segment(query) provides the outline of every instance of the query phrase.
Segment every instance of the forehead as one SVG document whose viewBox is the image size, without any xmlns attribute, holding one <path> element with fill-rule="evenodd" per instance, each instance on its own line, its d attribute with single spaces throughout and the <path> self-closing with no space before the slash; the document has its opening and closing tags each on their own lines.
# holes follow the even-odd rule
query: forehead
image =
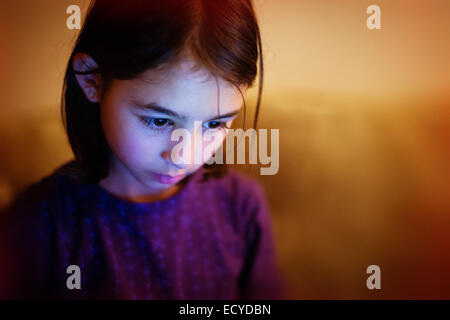
<svg viewBox="0 0 450 320">
<path fill-rule="evenodd" d="M 136 101 L 143 104 L 153 102 L 166 107 L 180 114 L 186 115 L 186 117 L 193 117 L 209 115 L 217 115 L 218 107 L 221 114 L 239 110 L 243 102 L 243 95 L 245 95 L 247 89 L 244 85 L 240 87 L 242 95 L 236 87 L 224 80 L 214 76 L 206 70 L 202 68 L 197 68 L 190 60 L 184 60 L 170 68 L 162 70 L 149 70 L 143 73 L 138 77 L 129 81 L 129 96 Z"/>
</svg>

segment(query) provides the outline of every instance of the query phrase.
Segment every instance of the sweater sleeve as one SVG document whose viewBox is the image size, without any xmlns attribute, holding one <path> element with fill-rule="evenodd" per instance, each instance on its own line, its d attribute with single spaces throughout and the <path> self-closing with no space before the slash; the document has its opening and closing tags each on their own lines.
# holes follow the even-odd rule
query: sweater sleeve
<svg viewBox="0 0 450 320">
<path fill-rule="evenodd" d="M 48 289 L 47 284 L 50 266 L 51 238 L 52 228 L 46 202 L 42 199 L 48 185 L 46 181 L 31 187 L 17 198 L 6 212 L 2 213 L 0 217 L 0 299 L 23 299 L 44 298 L 48 296 Z"/>
<path fill-rule="evenodd" d="M 264 190 L 260 185 L 251 180 L 249 191 L 244 194 L 244 198 L 241 198 L 244 203 L 244 216 L 246 217 L 243 231 L 246 244 L 246 252 L 244 264 L 240 277 L 240 299 L 284 299 L 285 295 L 284 285 L 276 258 L 276 252 L 271 223 L 269 206 L 267 202 Z"/>
</svg>

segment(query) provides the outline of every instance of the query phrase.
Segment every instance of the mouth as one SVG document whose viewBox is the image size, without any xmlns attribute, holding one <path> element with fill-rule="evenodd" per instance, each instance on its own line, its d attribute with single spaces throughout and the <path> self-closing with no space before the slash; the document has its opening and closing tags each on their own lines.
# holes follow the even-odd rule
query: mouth
<svg viewBox="0 0 450 320">
<path fill-rule="evenodd" d="M 184 175 L 180 175 L 174 176 L 151 173 L 152 177 L 157 181 L 163 184 L 167 184 L 170 185 L 175 184 L 181 180 L 186 176 Z"/>
</svg>

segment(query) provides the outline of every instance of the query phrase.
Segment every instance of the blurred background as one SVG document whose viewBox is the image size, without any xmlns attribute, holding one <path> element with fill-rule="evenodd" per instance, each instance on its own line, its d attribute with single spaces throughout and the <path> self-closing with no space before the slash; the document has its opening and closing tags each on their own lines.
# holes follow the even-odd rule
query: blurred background
<svg viewBox="0 0 450 320">
<path fill-rule="evenodd" d="M 263 98 L 259 121 L 259 128 L 278 128 L 280 132 L 280 167 L 277 175 L 261 176 L 257 167 L 236 166 L 256 178 L 264 185 L 271 209 L 279 263 L 291 299 L 415 299 L 450 298 L 450 0 L 415 1 L 397 0 L 254 0 L 262 35 L 265 70 Z M 73 4 L 80 5 L 83 20 L 89 1 L 71 0 L 48 1 L 2 0 L 0 4 L 0 96 L 2 104 L 0 122 L 0 206 L 6 207 L 16 194 L 73 157 L 63 129 L 59 109 L 62 81 L 67 60 L 78 31 L 66 28 L 66 8 Z M 377 4 L 381 10 L 381 30 L 369 30 L 366 26 L 367 6 Z M 366 268 L 373 264 L 381 267 L 381 290 L 368 290 Z M 258 84 L 248 94 L 246 101 L 252 120 Z"/>
</svg>

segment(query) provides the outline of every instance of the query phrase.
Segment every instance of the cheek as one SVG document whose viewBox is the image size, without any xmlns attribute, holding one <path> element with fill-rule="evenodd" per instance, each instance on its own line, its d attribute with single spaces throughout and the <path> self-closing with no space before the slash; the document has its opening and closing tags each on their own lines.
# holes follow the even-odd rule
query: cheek
<svg viewBox="0 0 450 320">
<path fill-rule="evenodd" d="M 133 165 L 137 167 L 147 166 L 152 163 L 156 163 L 163 149 L 164 143 L 160 137 L 152 135 L 153 136 L 145 135 L 142 129 L 140 130 L 134 128 L 127 127 L 115 141 L 115 146 L 113 151 L 117 156 L 130 165 Z"/>
<path fill-rule="evenodd" d="M 118 112 L 105 112 L 102 116 L 102 124 L 105 136 L 109 146 L 113 153 L 124 163 L 133 164 L 147 163 L 158 155 L 163 145 L 164 140 L 163 135 L 154 134 L 148 129 L 144 127 L 134 115 L 120 113 Z"/>
</svg>

